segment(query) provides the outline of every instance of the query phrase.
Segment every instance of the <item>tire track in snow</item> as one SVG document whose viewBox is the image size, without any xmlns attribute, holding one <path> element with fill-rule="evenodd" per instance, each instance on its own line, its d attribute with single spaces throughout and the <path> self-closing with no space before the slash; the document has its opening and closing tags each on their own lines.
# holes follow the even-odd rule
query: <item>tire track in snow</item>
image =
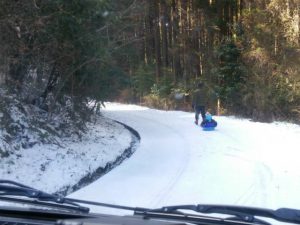
<svg viewBox="0 0 300 225">
<path fill-rule="evenodd" d="M 160 125 L 165 127 L 172 131 L 182 140 L 183 140 L 183 145 L 184 149 L 182 149 L 183 154 L 181 166 L 177 169 L 176 176 L 173 177 L 169 182 L 161 191 L 157 197 L 151 202 L 151 205 L 153 205 L 153 207 L 159 207 L 161 202 L 165 199 L 167 199 L 170 194 L 172 189 L 174 188 L 176 184 L 182 176 L 187 167 L 189 163 L 191 154 L 190 153 L 190 147 L 189 143 L 184 136 L 177 131 L 173 128 L 169 126 L 159 122 Z"/>
<path fill-rule="evenodd" d="M 250 158 L 243 154 L 245 150 L 235 146 L 241 146 L 241 141 L 232 135 L 225 132 L 221 129 L 218 129 L 212 138 L 216 140 L 220 138 L 231 140 L 227 143 L 230 144 L 221 151 L 212 152 L 210 151 L 206 152 L 210 155 L 213 154 L 219 154 L 224 156 L 231 157 L 241 160 L 251 164 L 253 169 L 253 181 L 237 199 L 234 204 L 243 205 L 266 205 L 271 196 L 269 194 L 270 184 L 272 183 L 273 175 L 269 167 L 263 163 Z M 150 206 L 155 208 L 172 194 L 172 190 L 180 179 L 188 165 L 191 156 L 190 155 L 191 149 L 188 141 L 185 135 L 179 132 L 178 127 L 172 127 L 169 117 L 174 118 L 161 112 L 160 116 L 167 118 L 157 120 L 153 119 L 153 112 L 151 111 L 143 112 L 143 116 L 138 112 L 131 111 L 127 116 L 138 118 L 156 125 L 155 126 L 159 131 L 159 126 L 164 130 L 169 130 L 168 136 L 174 135 L 177 147 L 180 139 L 181 146 L 184 146 L 181 152 L 182 164 L 175 166 L 178 166 L 175 173 L 155 196 L 150 201 Z"/>
<path fill-rule="evenodd" d="M 251 164 L 253 169 L 254 180 L 244 192 L 243 194 L 239 196 L 235 203 L 235 204 L 240 205 L 259 205 L 261 206 L 266 205 L 277 196 L 272 195 L 273 192 L 271 191 L 273 183 L 274 176 L 271 169 L 268 165 L 263 162 L 255 160 L 250 157 L 246 157 L 248 156 L 243 153 L 250 150 L 242 149 L 238 148 L 240 147 L 235 147 L 237 145 L 242 147 L 241 141 L 237 139 L 233 136 L 225 132 L 220 130 L 219 133 L 222 136 L 227 138 L 233 142 L 224 149 L 224 152 L 219 153 L 226 156 L 235 158 L 246 162 Z M 235 146 L 232 146 L 233 143 Z"/>
<path fill-rule="evenodd" d="M 159 207 L 161 202 L 169 196 L 171 191 L 179 180 L 183 174 L 189 163 L 190 159 L 190 145 L 189 143 L 183 135 L 171 126 L 163 123 L 157 120 L 153 120 L 151 113 L 143 113 L 149 115 L 149 117 L 147 116 L 140 116 L 142 115 L 131 110 L 130 114 L 126 114 L 132 116 L 135 118 L 139 118 L 151 123 L 155 124 L 156 127 L 164 127 L 163 131 L 164 130 L 169 130 L 168 137 L 169 138 L 171 133 L 175 134 L 174 140 L 176 140 L 176 146 L 180 145 L 178 144 L 179 140 L 183 140 L 181 144 L 182 148 L 181 153 L 181 159 L 182 164 L 178 165 L 177 164 L 178 168 L 176 170 L 175 175 L 171 178 L 169 180 L 166 185 L 162 188 L 160 192 L 156 194 L 150 202 L 150 206 L 153 208 Z M 140 138 L 143 139 L 143 137 Z"/>
<path fill-rule="evenodd" d="M 265 163 L 259 162 L 239 156 L 233 156 L 233 155 L 230 157 L 235 157 L 252 164 L 254 169 L 253 174 L 255 178 L 253 183 L 247 188 L 243 194 L 239 196 L 239 197 L 235 202 L 235 204 L 240 205 L 258 205 L 262 206 L 264 205 L 268 205 L 269 201 L 269 200 L 274 198 L 274 196 L 270 196 L 271 192 L 270 190 L 271 186 L 272 188 L 273 174 L 271 170 Z"/>
</svg>

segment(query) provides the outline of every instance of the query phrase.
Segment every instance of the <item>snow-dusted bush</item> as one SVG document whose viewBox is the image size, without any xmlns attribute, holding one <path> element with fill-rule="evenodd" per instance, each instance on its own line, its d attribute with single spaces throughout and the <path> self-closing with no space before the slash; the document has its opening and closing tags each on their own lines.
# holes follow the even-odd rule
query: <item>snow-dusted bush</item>
<svg viewBox="0 0 300 225">
<path fill-rule="evenodd" d="M 34 104 L 24 101 L 24 99 L 15 94 L 13 94 L 6 90 L 0 89 L 1 96 L 0 101 L 0 157 L 5 157 L 18 150 L 21 148 L 29 148 L 37 144 L 54 144 L 61 145 L 61 138 L 75 135 L 80 138 L 85 131 L 85 122 L 89 120 L 90 111 L 85 104 L 76 104 L 70 97 L 64 96 L 60 102 L 56 101 L 54 104 L 51 100 L 51 94 L 43 103 L 45 107 L 43 107 L 39 104 Z"/>
</svg>

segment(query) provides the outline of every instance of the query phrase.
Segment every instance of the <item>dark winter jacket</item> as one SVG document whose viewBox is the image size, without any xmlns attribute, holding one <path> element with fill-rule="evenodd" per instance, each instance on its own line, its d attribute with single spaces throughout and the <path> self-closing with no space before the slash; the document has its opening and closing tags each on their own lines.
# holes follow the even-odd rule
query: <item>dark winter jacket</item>
<svg viewBox="0 0 300 225">
<path fill-rule="evenodd" d="M 194 107 L 199 106 L 205 106 L 207 103 L 208 93 L 206 92 L 208 92 L 206 88 L 204 87 L 200 88 L 199 88 L 194 91 L 193 96 L 192 102 Z"/>
</svg>

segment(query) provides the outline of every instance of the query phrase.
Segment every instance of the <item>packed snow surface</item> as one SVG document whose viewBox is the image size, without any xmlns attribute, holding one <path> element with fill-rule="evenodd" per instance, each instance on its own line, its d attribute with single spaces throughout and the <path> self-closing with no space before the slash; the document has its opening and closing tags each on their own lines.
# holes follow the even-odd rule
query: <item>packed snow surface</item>
<svg viewBox="0 0 300 225">
<path fill-rule="evenodd" d="M 194 119 L 194 113 L 174 111 L 161 111 L 133 105 L 125 105 L 114 103 L 108 103 L 103 113 L 108 117 L 123 122 L 138 131 L 141 137 L 141 142 L 139 147 L 129 160 L 124 162 L 113 170 L 93 183 L 70 195 L 70 197 L 122 205 L 155 208 L 168 205 L 187 204 L 221 204 L 265 207 L 274 209 L 282 207 L 300 208 L 300 198 L 298 193 L 300 189 L 300 127 L 294 124 L 274 122 L 270 124 L 254 122 L 246 119 L 240 119 L 232 117 L 213 117 L 219 122 L 216 131 L 204 131 L 193 123 Z M 125 211 L 92 207 L 92 211 L 122 214 L 129 214 Z"/>
</svg>

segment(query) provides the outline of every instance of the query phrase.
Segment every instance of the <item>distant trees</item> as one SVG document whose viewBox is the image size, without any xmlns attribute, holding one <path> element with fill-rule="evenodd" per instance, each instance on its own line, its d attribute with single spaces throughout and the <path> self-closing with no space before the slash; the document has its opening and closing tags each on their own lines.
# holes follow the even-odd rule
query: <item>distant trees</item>
<svg viewBox="0 0 300 225">
<path fill-rule="evenodd" d="M 246 75 L 245 69 L 242 64 L 240 59 L 241 51 L 238 47 L 233 40 L 225 40 L 220 45 L 217 50 L 217 54 L 219 62 L 217 65 L 217 69 L 212 70 L 213 75 L 216 79 L 213 81 L 216 82 L 215 89 L 218 94 L 220 99 L 227 110 L 239 113 L 243 113 L 246 107 L 241 103 L 241 99 L 245 93 L 246 83 Z"/>
<path fill-rule="evenodd" d="M 161 97 L 171 97 L 176 91 L 189 92 L 194 88 L 195 82 L 200 79 L 206 80 L 209 86 L 217 91 L 223 88 L 223 92 L 226 88 L 223 81 L 231 78 L 235 79 L 234 75 L 230 74 L 230 78 L 218 76 L 216 68 L 220 65 L 218 49 L 220 50 L 224 42 L 228 40 L 236 46 L 236 50 L 238 51 L 239 46 L 235 45 L 235 37 L 239 35 L 237 28 L 241 23 L 243 4 L 243 0 L 232 0 L 228 1 L 216 0 L 205 0 L 201 1 L 189 0 L 146 0 L 144 17 L 141 17 L 141 22 L 143 26 L 143 33 L 140 33 L 144 39 L 141 56 L 144 60 L 140 63 L 147 65 L 151 64 L 155 64 L 155 84 L 158 90 L 163 89 L 165 90 L 166 80 L 170 83 L 169 93 L 165 91 Z M 225 108 L 230 99 L 224 96 L 228 101 L 223 102 Z M 241 76 L 236 69 L 236 76 Z M 236 63 L 241 62 L 236 58 Z M 211 106 L 216 107 L 216 102 Z"/>
<path fill-rule="evenodd" d="M 261 120 L 272 120 L 276 118 L 290 119 L 289 118 L 299 119 L 300 114 L 299 45 L 300 3 L 296 0 L 271 0 L 263 1 L 257 0 L 253 1 L 243 0 L 205 0 L 201 1 L 189 0 L 149 0 L 144 3 L 144 15 L 139 17 L 142 31 L 137 34 L 143 37 L 143 44 L 138 46 L 141 51 L 139 64 L 148 65 L 155 65 L 155 79 L 154 88 L 138 92 L 146 95 L 153 90 L 162 98 L 172 99 L 173 92 L 180 91 L 189 93 L 193 88 L 195 82 L 200 79 L 205 80 L 214 92 L 218 94 L 223 110 L 232 113 L 246 116 Z M 171 87 L 162 95 L 159 90 L 165 89 L 166 79 Z M 216 101 L 210 104 L 216 107 Z M 132 68 L 140 68 L 140 66 L 132 66 Z"/>
<path fill-rule="evenodd" d="M 121 5 L 118 1 L 100 0 L 42 0 L 0 0 L 0 7 L 0 129 L 0 133 L 3 134 L 0 140 L 0 158 L 8 155 L 21 148 L 29 148 L 40 143 L 59 144 L 59 139 L 71 136 L 81 138 L 86 129 L 86 122 L 90 121 L 94 112 L 99 112 L 102 101 L 118 96 L 124 85 L 130 86 L 129 79 L 127 75 L 131 69 L 129 65 L 133 65 L 138 58 L 133 56 L 139 51 L 131 45 L 140 38 L 135 34 L 134 13 L 140 11 L 134 1 L 124 0 Z M 89 107 L 92 100 L 95 104 Z"/>
<path fill-rule="evenodd" d="M 242 24 L 245 34 L 240 38 L 243 45 L 242 59 L 249 75 L 247 81 L 247 89 L 242 101 L 254 110 L 248 110 L 248 115 L 256 118 L 272 120 L 275 118 L 294 119 L 299 121 L 300 109 L 300 76 L 299 28 L 299 5 L 299 1 L 287 0 L 280 1 L 276 0 L 271 0 L 267 1 L 260 1 L 246 2 L 245 6 Z"/>
<path fill-rule="evenodd" d="M 198 80 L 205 80 L 211 91 L 216 94 L 224 112 L 242 115 L 262 120 L 277 118 L 299 118 L 300 114 L 300 70 L 299 64 L 300 18 L 299 0 L 200 0 L 126 0 L 122 1 L 74 0 L 70 1 L 54 0 L 42 1 L 38 0 L 10 1 L 0 1 L 0 38 L 2 47 L 0 51 L 0 76 L 14 91 L 26 93 L 26 98 L 33 100 L 46 98 L 52 94 L 57 101 L 66 94 L 80 101 L 90 98 L 100 101 L 118 97 L 132 101 L 159 101 L 155 106 L 166 108 L 179 106 L 172 96 L 178 92 L 189 94 Z M 182 107 L 189 107 L 189 98 L 185 97 Z M 212 111 L 217 106 L 215 98 L 210 104 Z"/>
<path fill-rule="evenodd" d="M 92 0 L 85 1 L 81 0 L 64 1 L 58 0 L 40 1 L 36 0 L 12 1 L 0 1 L 0 38 L 1 42 L 0 59 L 0 74 L 6 79 L 6 85 L 32 102 L 39 103 L 44 102 L 51 93 L 57 101 L 66 94 L 80 101 L 88 97 L 100 101 L 105 99 L 117 90 L 123 78 L 123 70 L 113 58 L 118 49 L 121 36 L 117 34 L 117 30 L 110 31 L 114 25 L 119 23 L 123 16 L 127 16 L 126 7 L 129 7 L 129 2 L 124 1 L 123 8 L 115 8 L 116 2 Z"/>
</svg>

